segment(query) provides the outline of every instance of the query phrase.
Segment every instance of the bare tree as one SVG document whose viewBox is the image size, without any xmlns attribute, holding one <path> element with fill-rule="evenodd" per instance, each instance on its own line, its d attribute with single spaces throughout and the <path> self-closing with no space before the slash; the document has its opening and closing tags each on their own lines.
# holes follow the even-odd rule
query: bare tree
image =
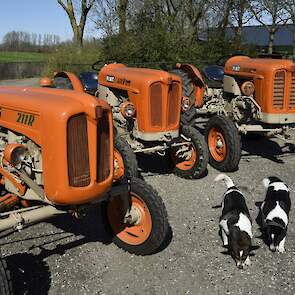
<svg viewBox="0 0 295 295">
<path fill-rule="evenodd" d="M 285 9 L 289 16 L 289 19 L 293 25 L 293 59 L 295 56 L 295 27 L 294 29 L 295 23 L 295 1 L 293 0 L 283 0 L 283 4 Z"/>
<path fill-rule="evenodd" d="M 87 16 L 94 4 L 94 0 L 80 0 L 80 11 L 79 9 L 80 16 L 79 25 L 77 22 L 74 7 L 72 0 L 61 0 L 57 0 L 57 1 L 65 11 L 67 14 L 69 18 L 73 32 L 74 36 L 72 40 L 80 46 L 84 45 L 83 44 L 83 38 L 85 26 L 86 24 Z"/>
<path fill-rule="evenodd" d="M 244 25 L 248 23 L 253 18 L 253 14 L 250 11 L 250 4 L 248 0 L 234 0 L 232 9 L 230 17 L 231 17 L 233 25 L 236 27 L 236 39 L 240 42 L 242 38 L 242 30 Z"/>
<path fill-rule="evenodd" d="M 110 36 L 118 32 L 121 33 L 126 33 L 127 29 L 127 18 L 128 6 L 131 0 L 96 0 L 95 3 L 94 8 L 91 19 L 95 24 L 97 29 L 104 35 Z"/>
<path fill-rule="evenodd" d="M 119 20 L 119 34 L 126 33 L 126 18 L 127 14 L 128 0 L 118 0 L 117 9 L 117 13 Z"/>
<path fill-rule="evenodd" d="M 273 50 L 275 34 L 278 29 L 280 24 L 285 24 L 289 20 L 287 19 L 283 3 L 281 0 L 261 0 L 257 1 L 251 1 L 251 11 L 258 22 L 268 31 L 269 35 L 268 49 L 268 53 L 273 53 Z"/>
<path fill-rule="evenodd" d="M 198 24 L 210 6 L 209 2 L 211 2 L 208 0 L 184 0 L 182 3 L 184 11 L 184 13 L 187 19 L 188 25 L 188 31 L 190 36 L 189 38 L 191 43 L 192 43 L 198 39 Z"/>
<path fill-rule="evenodd" d="M 228 26 L 229 26 L 230 22 L 230 16 L 233 8 L 234 2 L 234 0 L 220 0 L 216 3 L 218 7 L 219 5 L 220 15 L 222 15 L 222 18 L 219 24 L 219 29 L 222 36 L 225 36 L 225 31 Z"/>
</svg>

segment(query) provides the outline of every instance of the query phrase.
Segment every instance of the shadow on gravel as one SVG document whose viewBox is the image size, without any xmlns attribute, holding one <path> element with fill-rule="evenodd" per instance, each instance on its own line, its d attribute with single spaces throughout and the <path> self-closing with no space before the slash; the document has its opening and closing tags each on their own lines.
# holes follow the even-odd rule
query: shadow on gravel
<svg viewBox="0 0 295 295">
<path fill-rule="evenodd" d="M 100 242 L 106 245 L 112 243 L 112 238 L 110 234 L 106 229 L 100 210 L 99 205 L 96 205 L 89 209 L 86 216 L 78 219 L 66 214 L 50 219 L 47 222 L 62 230 L 61 232 L 49 234 L 31 236 L 27 238 L 17 240 L 13 240 L 5 243 L 0 243 L 0 245 L 6 245 L 32 240 L 37 240 L 29 249 L 31 250 L 37 248 L 41 249 L 43 257 L 47 257 L 54 254 L 58 254 L 60 255 L 64 254 L 66 250 L 77 247 L 89 242 Z M 50 244 L 57 244 L 51 251 L 44 248 L 44 247 Z M 75 238 L 75 241 L 66 242 L 65 239 L 72 239 Z M 12 233 L 10 232 L 5 235 L 1 236 L 2 238 Z M 56 242 L 62 242 L 62 244 L 58 244 Z M 40 243 L 37 239 L 41 239 Z"/>
<path fill-rule="evenodd" d="M 258 208 L 259 209 L 257 217 L 255 219 L 256 222 L 259 227 L 260 235 L 261 236 L 257 236 L 257 238 L 262 240 L 266 246 L 267 245 L 269 248 L 269 242 L 266 234 L 264 230 L 263 232 L 263 224 L 262 213 L 260 209 L 260 207 L 262 204 L 262 202 L 255 202 L 255 204 Z"/>
<path fill-rule="evenodd" d="M 169 174 L 172 172 L 172 168 L 168 161 L 167 156 L 162 156 L 155 154 L 149 154 L 151 155 L 143 154 L 137 154 L 137 156 L 138 164 L 143 173 L 147 173 L 149 172 L 155 174 Z"/>
<path fill-rule="evenodd" d="M 99 203 L 98 205 L 91 206 L 84 217 L 77 219 L 69 215 L 62 215 L 49 221 L 50 223 L 56 227 L 68 233 L 71 233 L 75 236 L 81 236 L 81 238 L 72 242 L 59 246 L 59 251 L 64 251 L 68 249 L 82 245 L 89 242 L 100 242 L 107 245 L 112 243 L 112 237 L 107 229 L 104 221 L 102 211 Z"/>
<path fill-rule="evenodd" d="M 143 178 L 142 173 L 146 174 L 150 173 L 153 175 L 158 175 L 169 174 L 173 173 L 173 166 L 172 161 L 167 155 L 163 156 L 162 156 L 155 154 L 137 154 L 137 157 L 138 165 L 141 171 L 140 172 L 140 176 L 138 177 Z M 204 178 L 208 175 L 208 171 L 206 168 L 206 170 L 200 177 L 200 178 Z M 147 176 L 149 175 L 144 175 Z"/>
<path fill-rule="evenodd" d="M 246 156 L 259 156 L 270 160 L 277 163 L 284 163 L 284 161 L 277 157 L 282 155 L 287 152 L 285 152 L 280 145 L 271 139 L 262 136 L 260 137 L 257 136 L 255 137 L 242 136 L 242 150 L 247 152 L 249 154 Z"/>
<path fill-rule="evenodd" d="M 49 267 L 44 259 L 45 258 L 42 254 L 35 256 L 31 254 L 21 253 L 23 254 L 17 254 L 6 257 L 5 258 L 9 270 L 11 274 L 12 285 L 14 294 L 17 295 L 30 294 L 35 295 L 44 294 L 48 294 L 49 289 L 51 284 L 51 275 L 49 269 Z"/>
</svg>

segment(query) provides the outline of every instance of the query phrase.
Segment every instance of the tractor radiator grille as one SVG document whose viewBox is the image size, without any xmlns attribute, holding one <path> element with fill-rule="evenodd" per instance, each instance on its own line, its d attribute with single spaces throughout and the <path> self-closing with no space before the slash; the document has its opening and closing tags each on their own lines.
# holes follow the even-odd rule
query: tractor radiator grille
<svg viewBox="0 0 295 295">
<path fill-rule="evenodd" d="M 162 96 L 163 98 L 162 92 L 163 92 L 161 83 L 155 83 L 151 86 L 150 93 L 150 112 L 151 124 L 152 126 L 161 127 L 163 123 L 163 114 L 162 116 L 163 110 L 163 105 Z"/>
<path fill-rule="evenodd" d="M 179 105 L 178 97 L 179 99 L 179 83 L 177 82 L 173 82 L 171 88 L 169 89 L 168 102 L 168 126 L 173 125 L 177 123 L 176 120 L 178 120 L 177 111 L 178 113 L 179 108 L 178 103 Z"/>
<path fill-rule="evenodd" d="M 85 113 L 80 115 L 74 116 L 69 119 L 67 126 L 67 150 L 68 166 L 69 182 L 70 186 L 77 187 L 82 187 L 86 186 L 90 184 L 90 178 L 89 157 L 88 142 L 87 121 Z"/>
<path fill-rule="evenodd" d="M 108 112 L 100 107 L 96 107 L 97 129 L 97 182 L 101 182 L 105 180 L 110 174 L 110 132 L 109 125 Z"/>
<path fill-rule="evenodd" d="M 292 80 L 290 92 L 289 103 L 289 108 L 295 108 L 295 73 L 292 73 Z"/>
<path fill-rule="evenodd" d="M 284 98 L 285 80 L 285 73 L 284 71 L 280 71 L 275 74 L 274 85 L 273 103 L 273 107 L 279 109 L 283 109 L 284 102 Z"/>
</svg>

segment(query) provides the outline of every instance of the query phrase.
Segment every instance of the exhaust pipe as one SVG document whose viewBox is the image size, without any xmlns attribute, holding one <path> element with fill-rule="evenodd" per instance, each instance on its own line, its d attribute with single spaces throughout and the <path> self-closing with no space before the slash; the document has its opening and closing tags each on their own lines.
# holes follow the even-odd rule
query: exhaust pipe
<svg viewBox="0 0 295 295">
<path fill-rule="evenodd" d="M 46 206 L 31 210 L 22 212 L 12 212 L 9 216 L 9 217 L 2 219 L 0 219 L 0 231 L 3 231 L 8 229 L 15 228 L 18 230 L 22 230 L 24 225 L 39 222 L 41 221 L 57 215 L 68 213 L 69 212 L 65 211 L 59 210 L 52 206 L 48 205 Z"/>
</svg>

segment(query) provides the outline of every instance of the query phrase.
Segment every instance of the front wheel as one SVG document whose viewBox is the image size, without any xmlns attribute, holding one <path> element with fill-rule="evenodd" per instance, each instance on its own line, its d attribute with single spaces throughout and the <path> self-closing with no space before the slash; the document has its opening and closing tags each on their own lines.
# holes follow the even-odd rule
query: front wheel
<svg viewBox="0 0 295 295">
<path fill-rule="evenodd" d="M 192 127 L 188 126 L 183 126 L 179 141 L 175 144 L 177 145 L 171 147 L 170 153 L 174 166 L 174 173 L 178 176 L 184 178 L 193 179 L 202 177 L 205 173 L 207 168 L 208 160 L 208 150 L 207 145 L 203 137 L 198 130 Z"/>
<path fill-rule="evenodd" d="M 221 171 L 228 172 L 237 171 L 241 156 L 241 139 L 238 130 L 233 122 L 228 118 L 224 116 L 215 116 L 210 118 L 206 125 L 205 132 L 205 137 L 207 141 L 209 150 L 209 163 L 215 168 Z"/>
<path fill-rule="evenodd" d="M 106 204 L 106 218 L 113 237 L 113 241 L 117 246 L 130 253 L 138 255 L 147 255 L 157 252 L 168 236 L 168 230 L 169 230 L 167 214 L 165 206 L 162 200 L 156 191 L 149 185 L 142 180 L 136 178 L 132 178 L 130 184 L 130 208 L 128 215 L 124 209 L 123 200 L 119 197 L 115 197 L 109 200 Z"/>
</svg>

